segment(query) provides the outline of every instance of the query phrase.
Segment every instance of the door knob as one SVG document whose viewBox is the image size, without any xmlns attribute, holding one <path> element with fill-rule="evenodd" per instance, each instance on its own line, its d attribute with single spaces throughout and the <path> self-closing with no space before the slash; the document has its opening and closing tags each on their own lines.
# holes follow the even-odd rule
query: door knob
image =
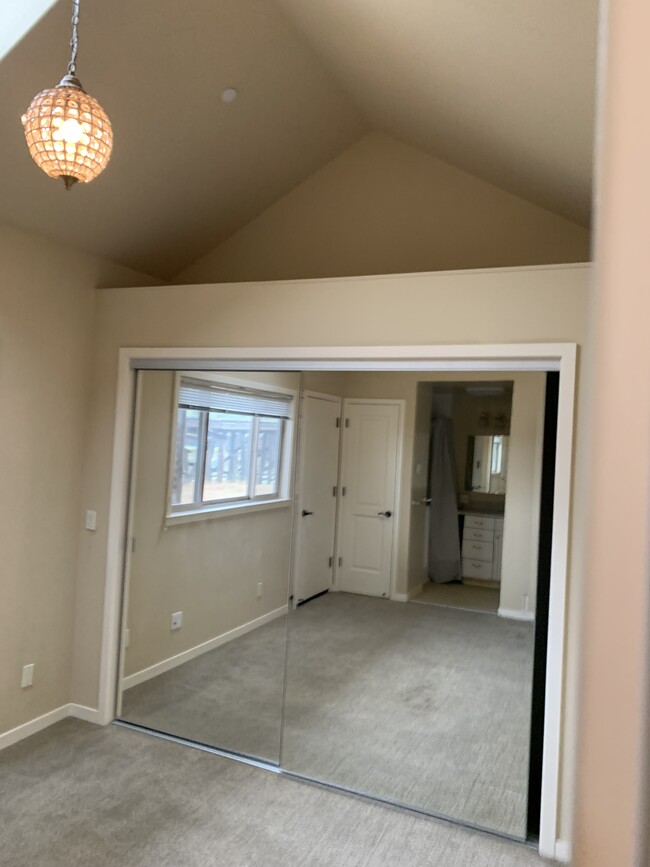
<svg viewBox="0 0 650 867">
<path fill-rule="evenodd" d="M 303 517 L 311 515 L 313 515 L 313 513 L 314 512 L 303 509 L 302 511 L 302 515 Z"/>
<path fill-rule="evenodd" d="M 390 518 L 392 514 L 392 512 L 390 511 L 386 511 L 384 512 L 380 512 L 379 511 L 378 516 L 383 517 Z"/>
</svg>

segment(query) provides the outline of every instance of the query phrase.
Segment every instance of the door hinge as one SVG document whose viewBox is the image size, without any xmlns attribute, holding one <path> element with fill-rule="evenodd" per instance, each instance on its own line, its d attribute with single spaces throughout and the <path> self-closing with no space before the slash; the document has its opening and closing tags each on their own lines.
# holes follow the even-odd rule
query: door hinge
<svg viewBox="0 0 650 867">
<path fill-rule="evenodd" d="M 332 493 L 333 496 L 336 497 L 338 488 L 336 487 L 338 486 L 333 486 Z"/>
<path fill-rule="evenodd" d="M 348 428 L 350 427 L 350 420 L 351 419 L 347 418 L 345 420 L 345 427 Z"/>
<path fill-rule="evenodd" d="M 345 486 L 344 485 L 341 489 L 341 496 L 346 496 L 346 490 L 347 490 Z"/>
<path fill-rule="evenodd" d="M 329 557 L 329 568 L 332 568 L 333 564 L 333 557 Z"/>
<path fill-rule="evenodd" d="M 344 558 L 340 557 L 338 559 L 338 566 L 341 567 L 342 565 L 343 559 Z"/>
<path fill-rule="evenodd" d="M 336 428 L 340 428 L 341 424 L 341 419 L 342 418 L 338 417 L 336 419 Z"/>
<path fill-rule="evenodd" d="M 136 549 L 136 538 L 132 536 L 130 547 L 131 553 L 135 553 Z"/>
</svg>

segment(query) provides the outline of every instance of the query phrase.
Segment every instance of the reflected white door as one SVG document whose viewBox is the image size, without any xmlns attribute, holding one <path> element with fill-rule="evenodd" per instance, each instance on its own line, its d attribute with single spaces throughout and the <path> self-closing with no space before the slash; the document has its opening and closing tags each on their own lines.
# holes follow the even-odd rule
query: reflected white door
<svg viewBox="0 0 650 867">
<path fill-rule="evenodd" d="M 300 437 L 300 458 L 298 508 L 296 518 L 295 601 L 301 602 L 329 589 L 332 583 L 336 519 L 336 486 L 338 481 L 341 398 L 306 394 L 302 399 Z"/>
<path fill-rule="evenodd" d="M 394 533 L 397 482 L 400 408 L 399 404 L 345 400 L 343 410 L 344 415 L 340 509 L 339 528 L 339 590 L 374 596 L 389 596 Z"/>
</svg>

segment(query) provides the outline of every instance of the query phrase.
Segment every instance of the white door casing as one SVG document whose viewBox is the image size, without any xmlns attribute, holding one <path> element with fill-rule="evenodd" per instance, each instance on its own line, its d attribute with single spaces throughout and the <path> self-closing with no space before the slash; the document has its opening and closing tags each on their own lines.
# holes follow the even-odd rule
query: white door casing
<svg viewBox="0 0 650 867">
<path fill-rule="evenodd" d="M 336 522 L 340 430 L 341 398 L 305 391 L 301 404 L 297 506 L 295 516 L 294 604 L 308 599 L 329 589 L 332 585 Z"/>
<path fill-rule="evenodd" d="M 549 614 L 541 817 L 539 853 L 546 858 L 555 857 L 559 819 L 560 770 L 564 681 L 570 507 L 571 503 L 577 349 L 576 343 L 527 343 L 363 346 L 221 347 L 123 347 L 118 350 L 117 387 L 107 533 L 100 678 L 97 710 L 73 704 L 74 715 L 106 725 L 114 718 L 120 641 L 120 619 L 125 548 L 135 369 L 328 370 L 403 371 L 560 371 L 551 580 Z"/>
<path fill-rule="evenodd" d="M 400 459 L 400 403 L 392 401 L 374 401 L 359 399 L 346 399 L 343 405 L 344 425 L 342 432 L 341 490 L 338 527 L 339 546 L 338 589 L 346 592 L 385 597 L 390 597 L 396 521 L 397 493 Z"/>
</svg>

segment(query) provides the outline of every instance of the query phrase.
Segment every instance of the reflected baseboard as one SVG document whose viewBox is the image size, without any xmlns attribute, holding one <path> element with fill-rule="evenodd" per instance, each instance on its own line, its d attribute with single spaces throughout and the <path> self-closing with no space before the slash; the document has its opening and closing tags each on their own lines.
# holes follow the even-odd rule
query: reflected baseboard
<svg viewBox="0 0 650 867">
<path fill-rule="evenodd" d="M 390 596 L 391 601 L 407 602 L 418 596 L 421 593 L 424 586 L 424 582 L 421 583 L 409 589 L 407 593 L 401 593 L 393 592 Z"/>
<path fill-rule="evenodd" d="M 563 864 L 569 864 L 571 860 L 571 846 L 569 841 L 565 840 L 557 840 L 555 848 L 555 860 Z"/>
<path fill-rule="evenodd" d="M 498 616 L 509 619 L 534 622 L 535 618 L 535 613 L 533 612 L 522 610 L 512 610 L 499 607 L 498 612 Z"/>
<path fill-rule="evenodd" d="M 123 678 L 122 686 L 125 691 L 175 668 L 254 630 L 277 618 L 287 614 L 288 606 L 284 605 L 265 614 L 191 648 Z"/>
</svg>

